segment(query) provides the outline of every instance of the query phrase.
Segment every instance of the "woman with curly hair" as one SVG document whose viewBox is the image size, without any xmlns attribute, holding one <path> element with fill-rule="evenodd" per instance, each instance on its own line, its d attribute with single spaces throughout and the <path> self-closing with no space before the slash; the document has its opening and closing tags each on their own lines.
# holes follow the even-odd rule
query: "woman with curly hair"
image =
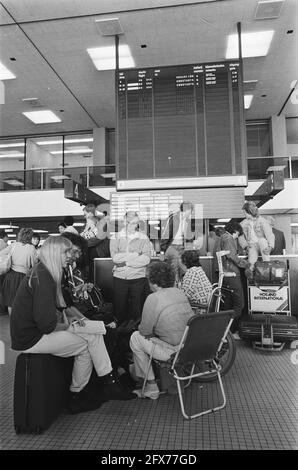
<svg viewBox="0 0 298 470">
<path fill-rule="evenodd" d="M 37 261 L 38 257 L 37 251 L 31 242 L 34 233 L 31 228 L 22 228 L 19 232 L 16 242 L 5 249 L 2 253 L 11 253 L 11 270 L 6 274 L 3 285 L 3 292 L 4 302 L 8 309 L 9 315 L 11 312 L 11 308 L 19 286 L 22 280 Z"/>
<path fill-rule="evenodd" d="M 130 340 L 130 346 L 133 352 L 135 371 L 137 377 L 144 379 L 148 366 L 151 353 L 153 358 L 162 361 L 167 361 L 179 345 L 188 320 L 193 314 L 191 307 L 184 293 L 174 286 L 175 278 L 175 273 L 173 267 L 164 262 L 158 261 L 150 264 L 147 270 L 147 275 L 152 293 L 147 298 L 143 308 L 141 321 L 138 330 L 133 333 Z M 146 386 L 143 395 L 140 390 L 133 391 L 141 398 L 146 398 L 157 399 L 159 396 L 159 389 L 156 383 L 153 369 L 150 365 Z"/>
<path fill-rule="evenodd" d="M 184 276 L 182 281 L 181 288 L 189 300 L 193 304 L 207 304 L 211 294 L 212 290 L 212 286 L 206 274 L 201 266 L 199 252 L 196 250 L 187 250 L 182 254 L 181 259 L 187 270 Z M 204 313 L 206 310 L 200 309 L 197 313 Z"/>
</svg>

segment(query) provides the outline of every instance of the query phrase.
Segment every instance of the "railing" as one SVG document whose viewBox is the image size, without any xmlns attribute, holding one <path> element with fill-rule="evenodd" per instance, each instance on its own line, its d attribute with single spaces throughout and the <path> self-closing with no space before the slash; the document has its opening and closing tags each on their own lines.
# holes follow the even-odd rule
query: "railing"
<svg viewBox="0 0 298 470">
<path fill-rule="evenodd" d="M 59 189 L 64 188 L 64 179 L 72 179 L 82 184 L 87 187 L 115 187 L 115 165 L 109 165 L 107 166 L 94 166 L 66 168 L 46 168 L 27 170 L 5 171 L 0 173 L 0 191 L 40 190 Z M 263 180 L 269 175 L 266 172 L 269 166 L 274 166 L 281 165 L 285 167 L 284 172 L 285 178 L 298 178 L 298 156 L 292 157 L 266 157 L 248 158 L 248 180 L 254 180 L 258 179 Z"/>
<path fill-rule="evenodd" d="M 108 166 L 85 167 L 61 168 L 45 168 L 28 170 L 0 172 L 0 191 L 40 190 L 61 189 L 64 187 L 64 180 L 68 179 L 72 179 L 82 184 L 87 187 L 93 186 L 100 187 L 111 187 L 115 186 L 115 165 L 110 165 Z"/>
</svg>

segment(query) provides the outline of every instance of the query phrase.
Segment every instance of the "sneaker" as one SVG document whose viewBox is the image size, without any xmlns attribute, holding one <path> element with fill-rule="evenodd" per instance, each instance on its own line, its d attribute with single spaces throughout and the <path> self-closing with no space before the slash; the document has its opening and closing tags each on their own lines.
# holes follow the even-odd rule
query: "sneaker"
<svg viewBox="0 0 298 470">
<path fill-rule="evenodd" d="M 241 340 L 241 339 L 238 332 L 234 332 L 236 333 L 233 333 L 233 338 L 236 340 Z"/>
<path fill-rule="evenodd" d="M 155 400 L 159 398 L 160 393 L 157 384 L 149 384 L 147 383 L 145 387 L 144 393 L 142 393 L 142 390 L 137 389 L 132 392 L 137 395 L 138 398 L 149 398 Z"/>
</svg>

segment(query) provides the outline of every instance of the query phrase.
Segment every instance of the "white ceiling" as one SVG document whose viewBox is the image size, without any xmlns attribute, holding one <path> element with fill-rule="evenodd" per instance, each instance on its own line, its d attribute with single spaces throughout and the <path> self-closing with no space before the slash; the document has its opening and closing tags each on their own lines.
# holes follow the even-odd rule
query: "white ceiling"
<svg viewBox="0 0 298 470">
<path fill-rule="evenodd" d="M 125 34 L 120 36 L 120 42 L 129 43 L 137 68 L 144 67 L 198 63 L 224 59 L 228 33 L 236 33 L 237 22 L 241 22 L 243 32 L 249 32 L 274 29 L 275 34 L 267 57 L 244 59 L 244 80 L 258 80 L 251 107 L 246 113 L 246 119 L 264 119 L 278 113 L 289 95 L 292 82 L 298 79 L 297 41 L 298 25 L 298 0 L 285 0 L 279 19 L 253 20 L 258 0 L 209 0 L 202 1 L 152 0 L 1 0 L 0 5 L 0 59 L 18 78 L 5 81 L 5 103 L 0 106 L 0 137 L 9 136 L 88 130 L 98 126 L 115 127 L 114 71 L 97 71 L 86 52 L 87 48 L 114 44 L 114 38 L 101 36 L 95 24 L 95 19 L 119 18 Z M 21 112 L 36 110 L 21 99 L 37 97 L 44 109 L 50 109 L 60 116 L 62 123 L 34 125 Z M 284 106 L 283 114 L 288 117 L 298 116 L 298 92 Z M 293 34 L 287 34 L 287 30 L 294 30 Z M 146 44 L 147 48 L 141 48 L 141 44 Z"/>
</svg>

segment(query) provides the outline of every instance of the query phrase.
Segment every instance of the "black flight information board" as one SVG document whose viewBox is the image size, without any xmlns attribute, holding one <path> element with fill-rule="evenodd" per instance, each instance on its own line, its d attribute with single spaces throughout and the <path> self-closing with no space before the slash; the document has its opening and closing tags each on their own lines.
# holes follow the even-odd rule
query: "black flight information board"
<svg viewBox="0 0 298 470">
<path fill-rule="evenodd" d="M 152 68 L 119 70 L 118 74 L 117 87 L 117 139 L 118 143 L 117 168 L 117 190 L 132 189 L 219 186 L 247 186 L 247 175 L 245 125 L 243 113 L 243 95 L 239 61 L 225 61 L 222 62 Z"/>
</svg>

